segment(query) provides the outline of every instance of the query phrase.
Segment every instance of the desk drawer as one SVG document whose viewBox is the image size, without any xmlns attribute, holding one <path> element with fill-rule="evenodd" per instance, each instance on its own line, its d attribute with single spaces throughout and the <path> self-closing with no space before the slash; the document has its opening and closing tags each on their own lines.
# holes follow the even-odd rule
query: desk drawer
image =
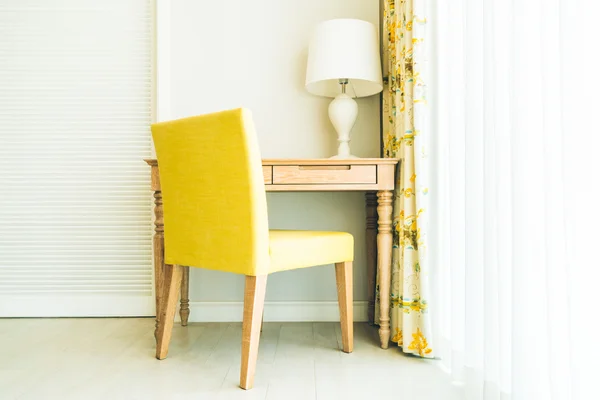
<svg viewBox="0 0 600 400">
<path fill-rule="evenodd" d="M 273 168 L 273 184 L 277 185 L 294 184 L 373 184 L 377 183 L 377 165 L 297 165 L 281 166 L 275 165 Z"/>
<path fill-rule="evenodd" d="M 269 185 L 272 184 L 272 174 L 273 176 L 272 166 L 263 166 L 262 168 L 264 179 L 264 183 L 265 185 Z"/>
</svg>

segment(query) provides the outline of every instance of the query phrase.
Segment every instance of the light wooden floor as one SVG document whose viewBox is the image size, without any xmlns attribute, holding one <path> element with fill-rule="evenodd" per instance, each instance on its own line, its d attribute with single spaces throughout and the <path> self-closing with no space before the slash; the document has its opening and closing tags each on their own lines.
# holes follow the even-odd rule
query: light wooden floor
<svg viewBox="0 0 600 400">
<path fill-rule="evenodd" d="M 247 392 L 238 388 L 239 379 L 241 323 L 212 323 L 192 324 L 186 328 L 175 326 L 168 359 L 161 361 L 154 359 L 154 319 L 118 319 L 0 319 L 0 399 L 145 399 L 282 399 L 381 399 L 450 400 L 462 398 L 459 390 L 447 383 L 447 378 L 433 362 L 402 355 L 398 348 L 392 347 L 386 351 L 378 347 L 377 329 L 362 323 L 355 324 L 355 349 L 353 354 L 341 353 L 341 335 L 338 323 L 265 323 L 260 344 L 260 352 L 254 389 Z"/>
</svg>

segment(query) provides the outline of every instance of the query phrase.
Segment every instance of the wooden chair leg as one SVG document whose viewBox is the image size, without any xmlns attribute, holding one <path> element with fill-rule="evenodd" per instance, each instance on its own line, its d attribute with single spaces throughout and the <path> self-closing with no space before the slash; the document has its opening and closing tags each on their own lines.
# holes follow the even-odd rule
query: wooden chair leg
<svg viewBox="0 0 600 400">
<path fill-rule="evenodd" d="M 341 326 L 342 336 L 343 352 L 350 353 L 353 351 L 353 276 L 352 261 L 335 263 L 337 289 Z"/>
<path fill-rule="evenodd" d="M 258 353 L 261 324 L 266 290 L 267 274 L 260 276 L 246 276 L 245 286 L 244 307 L 242 334 L 242 354 L 240 378 L 240 387 L 246 390 L 253 388 L 255 371 Z"/>
<path fill-rule="evenodd" d="M 156 358 L 160 360 L 166 358 L 171 337 L 174 320 L 182 279 L 182 267 L 178 265 L 165 265 L 163 276 L 162 289 L 163 287 L 162 304 L 160 311 L 160 316 L 157 337 Z"/>
</svg>

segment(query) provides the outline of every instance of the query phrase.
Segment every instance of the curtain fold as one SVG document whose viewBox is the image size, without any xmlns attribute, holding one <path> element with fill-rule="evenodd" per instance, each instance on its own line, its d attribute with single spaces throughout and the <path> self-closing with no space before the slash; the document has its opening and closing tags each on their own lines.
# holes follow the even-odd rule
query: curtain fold
<svg viewBox="0 0 600 400">
<path fill-rule="evenodd" d="M 401 1 L 385 0 L 383 17 L 384 73 L 386 80 L 383 93 L 383 106 L 384 156 L 401 159 L 394 196 L 392 273 L 390 323 L 392 339 L 404 352 L 428 358 L 434 357 L 434 346 L 432 342 L 429 312 L 429 265 L 427 257 L 428 251 L 428 200 L 429 196 L 427 158 L 430 132 L 427 126 L 428 115 L 424 75 L 426 71 L 425 23 L 425 0 L 407 0 Z"/>
<path fill-rule="evenodd" d="M 600 279 L 598 258 L 594 251 L 599 212 L 592 199 L 598 199 L 594 162 L 598 148 L 597 95 L 600 86 L 597 41 L 600 31 L 597 19 L 600 9 L 596 3 L 577 0 L 507 2 L 496 0 L 468 0 L 460 2 L 430 1 L 428 13 L 431 73 L 425 76 L 428 85 L 432 142 L 429 147 L 431 175 L 428 213 L 433 221 L 429 229 L 430 269 L 434 290 L 431 303 L 436 351 L 454 381 L 463 384 L 467 400 L 559 400 L 600 398 L 593 376 L 599 353 L 590 318 L 598 311 L 588 302 Z"/>
<path fill-rule="evenodd" d="M 595 161 L 600 144 L 597 111 L 600 88 L 600 55 L 596 49 L 600 31 L 600 4 L 584 0 L 532 0 L 518 3 L 495 0 L 467 0 L 455 3 L 433 0 L 383 0 L 383 35 L 384 75 L 387 79 L 383 94 L 383 155 L 402 159 L 394 201 L 394 240 L 392 273 L 391 326 L 393 339 L 404 352 L 441 359 L 441 365 L 455 383 L 463 386 L 466 400 L 585 400 L 600 397 L 595 375 L 600 352 L 595 330 L 597 309 L 593 300 L 600 278 L 600 264 L 595 250 L 600 216 Z"/>
</svg>

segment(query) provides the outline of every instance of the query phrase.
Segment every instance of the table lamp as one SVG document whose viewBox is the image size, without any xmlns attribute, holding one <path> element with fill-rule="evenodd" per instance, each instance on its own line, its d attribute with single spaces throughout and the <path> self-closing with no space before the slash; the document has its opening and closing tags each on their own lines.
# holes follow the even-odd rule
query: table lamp
<svg viewBox="0 0 600 400">
<path fill-rule="evenodd" d="M 358 158 L 350 154 L 350 133 L 358 115 L 358 107 L 354 97 L 364 97 L 373 95 L 382 91 L 382 78 L 379 45 L 376 29 L 374 25 L 366 21 L 354 19 L 336 19 L 322 22 L 315 29 L 309 47 L 305 88 L 312 94 L 335 98 L 330 104 L 328 111 L 331 122 L 337 132 L 339 145 L 337 155 L 331 158 Z"/>
</svg>

